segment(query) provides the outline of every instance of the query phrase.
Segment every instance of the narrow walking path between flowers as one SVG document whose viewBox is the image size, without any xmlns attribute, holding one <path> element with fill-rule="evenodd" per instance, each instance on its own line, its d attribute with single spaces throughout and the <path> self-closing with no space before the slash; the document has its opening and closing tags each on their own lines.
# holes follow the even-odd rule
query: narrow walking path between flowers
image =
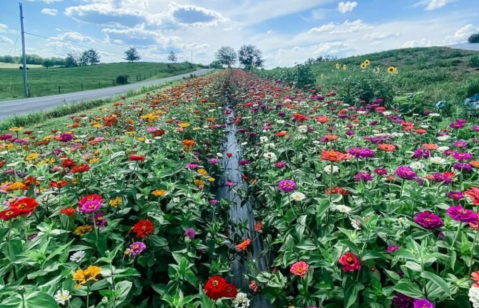
<svg viewBox="0 0 479 308">
<path fill-rule="evenodd" d="M 223 154 L 222 163 L 225 173 L 220 180 L 217 195 L 218 200 L 225 199 L 231 201 L 230 216 L 232 222 L 237 226 L 247 223 L 247 230 L 236 229 L 236 234 L 244 239 L 251 239 L 253 248 L 253 254 L 258 270 L 263 271 L 267 271 L 267 257 L 261 255 L 263 248 L 262 237 L 253 234 L 255 223 L 252 210 L 252 200 L 242 200 L 234 190 L 242 188 L 246 190 L 247 184 L 243 181 L 240 169 L 239 162 L 241 154 L 241 147 L 236 136 L 237 132 L 237 128 L 235 122 L 236 114 L 233 108 L 233 103 L 227 92 L 226 95 L 226 107 L 225 105 L 227 138 L 225 142 Z M 237 255 L 232 263 L 232 273 L 231 282 L 244 292 L 250 292 L 249 287 L 248 271 L 241 259 L 240 255 Z M 256 295 L 251 302 L 253 308 L 267 308 L 272 307 L 271 303 L 261 295 Z M 234 184 L 231 188 L 227 182 Z M 231 234 L 232 240 L 235 234 Z"/>
</svg>

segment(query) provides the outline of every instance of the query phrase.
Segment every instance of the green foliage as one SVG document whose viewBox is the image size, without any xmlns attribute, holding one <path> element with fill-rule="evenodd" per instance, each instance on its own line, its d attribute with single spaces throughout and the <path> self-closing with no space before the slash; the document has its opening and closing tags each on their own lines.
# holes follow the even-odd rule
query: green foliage
<svg viewBox="0 0 479 308">
<path fill-rule="evenodd" d="M 62 87 L 60 92 L 65 93 L 102 88 L 107 87 L 111 87 L 116 77 L 120 75 L 130 75 L 129 82 L 133 82 L 163 78 L 171 76 L 190 72 L 196 70 L 196 66 L 188 63 L 159 63 L 135 62 L 133 63 L 113 63 L 88 66 L 63 68 L 59 67 L 54 67 L 50 69 L 30 69 L 28 73 L 28 79 L 30 96 L 33 97 L 58 94 L 58 86 Z M 0 69 L 0 100 L 19 98 L 23 98 L 23 86 L 22 71 L 17 67 L 14 69 Z M 166 66 L 169 65 L 171 69 Z"/>
<path fill-rule="evenodd" d="M 479 66 L 479 55 L 473 55 L 469 57 L 468 62 L 469 67 L 476 68 L 478 68 Z"/>
<path fill-rule="evenodd" d="M 472 34 L 469 38 L 469 40 L 468 38 L 469 43 L 479 43 L 479 33 L 475 33 L 477 34 Z"/>
<path fill-rule="evenodd" d="M 121 85 L 129 83 L 128 82 L 128 75 L 120 75 L 116 77 L 116 83 Z"/>
</svg>

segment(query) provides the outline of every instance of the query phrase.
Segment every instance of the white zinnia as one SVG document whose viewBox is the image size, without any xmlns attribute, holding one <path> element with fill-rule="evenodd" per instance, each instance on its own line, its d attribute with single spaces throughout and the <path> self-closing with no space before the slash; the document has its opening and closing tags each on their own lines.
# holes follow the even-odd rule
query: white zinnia
<svg viewBox="0 0 479 308">
<path fill-rule="evenodd" d="M 336 210 L 343 213 L 347 213 L 351 212 L 352 209 L 349 207 L 345 205 L 337 205 L 333 208 Z"/>
<path fill-rule="evenodd" d="M 445 141 L 451 138 L 449 137 L 451 136 L 445 135 L 443 136 L 441 136 L 437 137 L 437 140 L 441 141 Z"/>
<path fill-rule="evenodd" d="M 85 251 L 77 251 L 70 257 L 70 261 L 74 262 L 79 263 L 84 259 L 86 254 Z"/>
<path fill-rule="evenodd" d="M 356 219 L 351 219 L 351 223 L 352 227 L 356 230 L 361 230 L 361 223 Z"/>
<path fill-rule="evenodd" d="M 220 158 L 224 157 L 223 156 L 223 154 L 221 153 L 217 153 L 217 157 Z"/>
<path fill-rule="evenodd" d="M 67 290 L 61 289 L 63 290 L 58 290 L 54 297 L 54 298 L 58 304 L 65 305 L 65 303 L 69 301 L 71 298 L 70 292 Z"/>
<path fill-rule="evenodd" d="M 324 171 L 328 174 L 335 173 L 339 172 L 339 168 L 336 166 L 326 165 L 328 166 L 324 167 Z"/>
<path fill-rule="evenodd" d="M 301 133 L 306 133 L 308 131 L 308 127 L 305 125 L 301 125 L 298 127 L 298 131 Z"/>
<path fill-rule="evenodd" d="M 416 170 L 425 168 L 424 167 L 424 163 L 420 161 L 415 161 L 410 164 L 411 169 Z"/>
<path fill-rule="evenodd" d="M 241 292 L 239 293 L 238 293 L 233 301 L 233 304 L 235 308 L 248 308 L 250 304 L 250 300 L 248 299 L 247 294 Z"/>
<path fill-rule="evenodd" d="M 268 160 L 273 162 L 277 161 L 277 157 L 274 153 L 270 152 L 266 152 L 268 153 L 264 153 L 263 156 L 264 158 L 268 159 Z"/>
<path fill-rule="evenodd" d="M 479 288 L 472 286 L 469 291 L 469 294 L 468 292 L 470 302 L 472 303 L 474 308 L 479 308 Z"/>
<path fill-rule="evenodd" d="M 447 162 L 446 161 L 444 158 L 440 157 L 432 157 L 431 156 L 430 161 L 432 164 L 443 165 Z"/>
<path fill-rule="evenodd" d="M 446 146 L 441 146 L 443 147 L 440 147 L 436 150 L 439 152 L 444 152 L 450 149 L 450 148 Z"/>
<path fill-rule="evenodd" d="M 264 136 L 262 136 L 259 138 L 261 143 L 265 143 L 269 141 L 268 137 Z"/>
<path fill-rule="evenodd" d="M 299 192 L 295 192 L 291 194 L 291 197 L 296 201 L 301 201 L 305 199 L 306 197 L 303 193 Z"/>
</svg>

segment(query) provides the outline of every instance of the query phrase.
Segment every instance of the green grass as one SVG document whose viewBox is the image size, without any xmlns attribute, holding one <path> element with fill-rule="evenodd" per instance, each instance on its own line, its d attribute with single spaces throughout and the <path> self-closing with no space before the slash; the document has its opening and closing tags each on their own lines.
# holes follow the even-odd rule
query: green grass
<svg viewBox="0 0 479 308">
<path fill-rule="evenodd" d="M 479 92 L 479 52 L 441 47 L 429 47 L 425 48 L 417 48 L 393 50 L 359 56 L 345 58 L 335 61 L 315 63 L 311 66 L 311 70 L 323 92 L 328 91 L 338 91 L 344 97 L 350 96 L 351 101 L 354 97 L 369 98 L 387 96 L 391 99 L 409 93 L 422 92 L 422 105 L 426 108 L 432 108 L 436 102 L 444 100 L 456 104 L 460 102 L 465 98 Z M 259 73 L 276 79 L 294 69 L 276 69 L 261 72 Z M 391 66 L 398 68 L 398 74 L 388 74 L 386 69 Z M 370 65 L 365 71 L 359 67 L 365 60 L 371 61 Z M 346 64 L 347 69 L 336 69 L 336 63 Z M 351 93 L 344 93 L 350 89 Z"/>
<path fill-rule="evenodd" d="M 34 97 L 74 92 L 85 90 L 89 90 L 114 86 L 116 77 L 120 75 L 129 75 L 129 83 L 140 81 L 155 79 L 186 73 L 196 70 L 197 66 L 186 63 L 169 64 L 163 63 L 155 63 L 139 62 L 137 63 L 120 63 L 100 64 L 92 66 L 67 68 L 37 68 L 28 70 L 28 81 L 30 93 L 30 97 Z M 23 98 L 23 81 L 22 72 L 16 64 L 16 69 L 12 68 L 0 68 L 0 100 Z"/>
</svg>

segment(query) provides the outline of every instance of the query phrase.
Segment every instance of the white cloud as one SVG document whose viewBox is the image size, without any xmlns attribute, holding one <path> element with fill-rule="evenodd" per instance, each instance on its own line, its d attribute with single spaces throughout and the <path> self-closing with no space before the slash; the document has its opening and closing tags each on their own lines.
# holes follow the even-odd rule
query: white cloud
<svg viewBox="0 0 479 308">
<path fill-rule="evenodd" d="M 459 0 L 424 0 L 419 2 L 411 6 L 414 7 L 425 6 L 425 10 L 436 10 L 441 8 L 445 6 L 449 3 L 454 2 Z"/>
<path fill-rule="evenodd" d="M 352 10 L 359 4 L 356 2 L 351 2 L 347 1 L 349 2 L 339 2 L 338 5 L 338 11 L 342 13 L 343 14 L 350 11 L 354 11 Z"/>
<path fill-rule="evenodd" d="M 315 49 L 314 54 L 319 55 L 332 55 L 347 51 L 349 51 L 353 49 L 348 43 L 344 42 L 331 42 L 329 43 L 322 43 L 318 45 L 316 51 Z"/>
<path fill-rule="evenodd" d="M 9 38 L 5 36 L 1 35 L 0 36 L 0 44 L 14 45 L 13 44 L 13 40 L 12 40 Z"/>
<path fill-rule="evenodd" d="M 58 11 L 57 9 L 53 9 L 45 8 L 41 10 L 41 13 L 44 14 L 48 15 L 55 16 L 57 15 Z"/>
<path fill-rule="evenodd" d="M 8 26 L 4 24 L 0 24 L 0 33 L 4 33 L 7 32 Z"/>
<path fill-rule="evenodd" d="M 27 0 L 25 1 L 34 2 L 43 2 L 47 4 L 49 4 L 57 2 L 61 2 L 64 0 Z"/>
<path fill-rule="evenodd" d="M 63 42 L 79 44 L 84 44 L 95 43 L 94 39 L 90 37 L 77 32 L 65 32 L 65 33 L 52 37 L 48 38 L 50 42 Z"/>
<path fill-rule="evenodd" d="M 471 24 L 468 24 L 456 31 L 453 38 L 460 42 L 464 42 L 465 41 L 473 34 L 479 32 L 479 28 Z"/>
<path fill-rule="evenodd" d="M 173 43 L 179 41 L 179 37 L 164 37 L 157 31 L 145 30 L 144 27 L 134 27 L 136 28 L 122 29 L 103 29 L 102 31 L 107 37 L 107 41 L 114 44 L 121 45 L 134 45 L 138 46 L 145 45 L 145 46 L 152 45 L 160 45 L 163 47 L 171 46 Z"/>
<path fill-rule="evenodd" d="M 362 20 L 359 19 L 351 22 L 347 20 L 342 24 L 338 24 L 330 23 L 317 28 L 310 29 L 308 33 L 319 33 L 340 34 L 351 33 L 358 32 L 364 30 L 372 29 L 374 27 L 363 23 Z"/>
<path fill-rule="evenodd" d="M 368 33 L 363 36 L 363 39 L 370 41 L 374 41 L 381 40 L 388 38 L 394 37 L 398 37 L 402 34 L 399 32 L 394 33 L 380 32 L 370 32 L 372 33 Z"/>
<path fill-rule="evenodd" d="M 432 46 L 432 41 L 425 38 L 423 38 L 419 40 L 412 40 L 408 41 L 401 45 L 401 48 L 406 48 L 423 47 L 427 47 Z"/>
<path fill-rule="evenodd" d="M 82 22 L 101 25 L 112 25 L 128 27 L 133 27 L 146 21 L 147 13 L 136 10 L 117 8 L 111 3 L 106 2 L 104 3 L 96 3 L 79 6 L 67 7 L 65 10 L 65 15 L 74 19 Z"/>
</svg>

